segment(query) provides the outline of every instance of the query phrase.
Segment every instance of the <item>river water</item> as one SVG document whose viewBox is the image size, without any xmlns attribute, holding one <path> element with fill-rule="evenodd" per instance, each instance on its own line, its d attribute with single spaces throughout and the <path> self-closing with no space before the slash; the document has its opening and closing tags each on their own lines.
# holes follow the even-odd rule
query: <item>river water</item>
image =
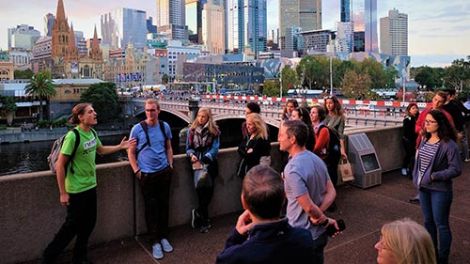
<svg viewBox="0 0 470 264">
<path fill-rule="evenodd" d="M 0 145 L 0 176 L 11 174 L 39 171 L 49 170 L 47 159 L 54 141 L 44 141 L 42 142 L 20 143 Z M 123 151 L 109 155 L 103 156 L 97 155 L 96 164 L 127 160 L 127 154 Z M 104 145 L 112 145 L 119 144 L 123 136 L 107 136 L 105 137 L 100 137 L 100 139 Z"/>
</svg>

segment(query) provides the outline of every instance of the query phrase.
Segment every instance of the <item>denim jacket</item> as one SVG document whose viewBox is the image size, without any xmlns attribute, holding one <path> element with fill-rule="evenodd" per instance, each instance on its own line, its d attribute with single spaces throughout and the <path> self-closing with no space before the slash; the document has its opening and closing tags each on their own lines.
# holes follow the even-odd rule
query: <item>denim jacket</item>
<svg viewBox="0 0 470 264">
<path fill-rule="evenodd" d="M 421 141 L 416 156 L 416 160 L 413 172 L 413 181 L 416 187 L 419 189 L 423 188 L 436 191 L 452 191 L 452 178 L 459 176 L 462 171 L 462 165 L 458 147 L 455 141 L 451 140 L 445 141 L 441 140 L 436 153 L 433 157 L 430 164 L 424 173 L 423 177 L 418 186 L 419 171 L 420 163 L 420 150 L 426 141 Z"/>
</svg>

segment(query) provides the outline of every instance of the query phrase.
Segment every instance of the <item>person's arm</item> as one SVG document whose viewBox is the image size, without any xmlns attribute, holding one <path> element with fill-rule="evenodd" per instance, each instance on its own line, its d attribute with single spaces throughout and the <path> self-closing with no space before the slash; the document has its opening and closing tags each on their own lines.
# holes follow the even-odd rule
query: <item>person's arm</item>
<svg viewBox="0 0 470 264">
<path fill-rule="evenodd" d="M 330 137 L 328 129 L 329 128 L 323 127 L 319 130 L 318 136 L 315 141 L 314 152 L 315 154 L 320 155 L 322 149 L 326 148 L 330 139 L 329 137 Z"/>
<path fill-rule="evenodd" d="M 134 126 L 131 131 L 130 136 L 130 138 L 132 138 L 136 139 L 136 144 L 133 144 L 129 147 L 128 152 L 128 157 L 130 165 L 135 176 L 140 179 L 141 175 L 141 173 L 140 169 L 138 165 L 137 158 L 137 137 L 136 126 Z"/>
<path fill-rule="evenodd" d="M 311 199 L 308 193 L 308 192 L 301 195 L 296 198 L 297 201 L 301 207 L 308 215 L 313 224 L 318 224 L 324 222 L 327 218 L 325 214 L 323 212 Z"/>
<path fill-rule="evenodd" d="M 109 154 L 114 153 L 120 150 L 128 149 L 131 145 L 135 145 L 136 141 L 136 139 L 134 139 L 126 140 L 126 137 L 124 137 L 121 142 L 120 144 L 112 146 L 105 146 L 101 145 L 98 147 L 97 148 L 97 153 L 101 155 L 105 155 Z"/>
<path fill-rule="evenodd" d="M 323 212 L 326 211 L 335 200 L 336 196 L 336 191 L 333 184 L 331 180 L 328 180 L 326 184 L 326 189 L 323 200 L 319 207 Z"/>
<path fill-rule="evenodd" d="M 419 136 L 423 136 L 424 134 L 424 125 L 425 117 L 427 114 L 428 110 L 426 109 L 421 113 L 420 113 L 416 122 L 415 127 L 415 133 Z"/>
<path fill-rule="evenodd" d="M 65 206 L 70 204 L 69 203 L 69 195 L 66 191 L 65 186 L 65 184 L 66 166 L 69 160 L 69 156 L 64 154 L 60 153 L 55 165 L 56 173 L 56 177 L 58 185 L 60 197 L 60 203 Z"/>
<path fill-rule="evenodd" d="M 212 144 L 210 148 L 207 153 L 204 154 L 204 156 L 209 158 L 212 162 L 215 159 L 218 153 L 220 145 L 220 135 L 213 137 L 213 139 Z"/>
<path fill-rule="evenodd" d="M 447 148 L 445 155 L 447 160 L 448 165 L 447 168 L 439 171 L 431 172 L 431 179 L 434 181 L 445 181 L 451 179 L 460 175 L 462 171 L 462 162 L 460 157 L 459 150 L 457 144 L 452 141 L 442 146 Z"/>
<path fill-rule="evenodd" d="M 173 168 L 173 152 L 172 148 L 171 141 L 170 139 L 167 139 L 165 143 L 166 145 L 166 152 L 168 161 L 171 168 Z"/>
</svg>

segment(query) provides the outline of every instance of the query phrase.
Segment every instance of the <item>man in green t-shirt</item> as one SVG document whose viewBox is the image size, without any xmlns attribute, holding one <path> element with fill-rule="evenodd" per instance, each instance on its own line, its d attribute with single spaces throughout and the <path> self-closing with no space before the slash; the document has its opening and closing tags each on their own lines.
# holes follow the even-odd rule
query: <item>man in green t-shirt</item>
<svg viewBox="0 0 470 264">
<path fill-rule="evenodd" d="M 135 140 L 127 140 L 123 139 L 119 145 L 111 146 L 103 146 L 92 127 L 97 124 L 97 115 L 91 104 L 85 103 L 81 103 L 72 108 L 72 124 L 76 124 L 79 137 L 80 143 L 71 161 L 70 158 L 77 139 L 75 133 L 69 132 L 66 136 L 63 143 L 59 157 L 56 163 L 56 174 L 60 195 L 60 203 L 67 208 L 67 216 L 65 222 L 55 236 L 52 242 L 46 248 L 43 255 L 43 263 L 54 263 L 57 257 L 76 235 L 76 241 L 73 253 L 73 263 L 89 263 L 87 256 L 87 245 L 89 237 L 94 228 L 96 221 L 96 210 L 97 206 L 96 193 L 96 166 L 95 159 L 96 153 L 103 155 L 110 154 L 121 150 L 126 149 L 135 144 Z"/>
</svg>

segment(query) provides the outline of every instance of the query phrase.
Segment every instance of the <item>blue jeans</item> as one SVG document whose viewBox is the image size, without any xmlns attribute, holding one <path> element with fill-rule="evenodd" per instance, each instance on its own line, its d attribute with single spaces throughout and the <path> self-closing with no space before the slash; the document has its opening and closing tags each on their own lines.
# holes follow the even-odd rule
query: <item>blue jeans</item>
<svg viewBox="0 0 470 264">
<path fill-rule="evenodd" d="M 427 189 L 420 189 L 420 202 L 424 217 L 424 226 L 430 234 L 433 241 L 434 246 L 438 263 L 448 263 L 448 259 L 450 251 L 452 239 L 452 236 L 449 224 L 449 218 L 451 205 L 453 197 L 452 191 L 445 192 L 435 191 Z"/>
<path fill-rule="evenodd" d="M 324 249 L 326 246 L 328 241 L 328 237 L 325 231 L 324 233 L 314 240 L 313 247 L 314 254 L 314 258 L 312 262 L 313 263 L 319 264 L 323 264 L 324 262 Z"/>
</svg>

